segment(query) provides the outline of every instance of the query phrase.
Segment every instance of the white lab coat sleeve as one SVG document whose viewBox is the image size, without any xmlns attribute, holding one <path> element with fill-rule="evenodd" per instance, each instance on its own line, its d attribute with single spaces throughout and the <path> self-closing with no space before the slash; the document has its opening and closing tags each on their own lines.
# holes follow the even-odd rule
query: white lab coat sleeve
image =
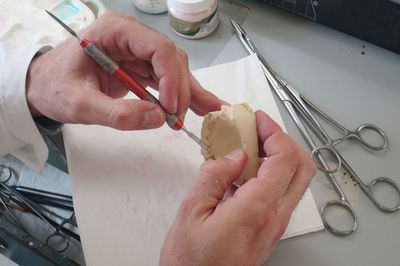
<svg viewBox="0 0 400 266">
<path fill-rule="evenodd" d="M 0 156 L 11 153 L 33 169 L 39 172 L 44 169 L 48 155 L 48 148 L 37 127 L 32 117 L 27 103 L 25 87 L 26 81 L 26 77 L 29 65 L 34 56 L 38 53 L 44 52 L 52 47 L 41 45 L 24 45 L 14 46 L 4 43 L 0 43 Z"/>
</svg>

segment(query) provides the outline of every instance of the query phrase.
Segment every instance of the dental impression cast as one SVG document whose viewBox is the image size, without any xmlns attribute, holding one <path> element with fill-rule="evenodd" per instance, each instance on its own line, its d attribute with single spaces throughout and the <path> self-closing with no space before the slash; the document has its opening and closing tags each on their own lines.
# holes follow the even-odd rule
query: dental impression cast
<svg viewBox="0 0 400 266">
<path fill-rule="evenodd" d="M 216 159 L 222 157 L 231 152 L 238 149 L 242 149 L 247 154 L 248 158 L 245 168 L 244 168 L 240 177 L 235 183 L 235 184 L 240 186 L 252 177 L 256 177 L 260 162 L 258 152 L 258 137 L 256 127 L 256 120 L 254 111 L 245 103 L 228 106 L 226 105 L 222 106 L 221 111 L 212 112 L 206 115 L 203 122 L 201 136 L 202 140 L 206 143 L 209 148 L 208 152 L 202 148 L 202 153 L 205 159 Z"/>
<path fill-rule="evenodd" d="M 180 36 L 191 39 L 196 39 L 204 37 L 213 32 L 217 27 L 219 22 L 218 15 L 218 0 L 167 0 L 170 24 L 173 30 Z"/>
</svg>

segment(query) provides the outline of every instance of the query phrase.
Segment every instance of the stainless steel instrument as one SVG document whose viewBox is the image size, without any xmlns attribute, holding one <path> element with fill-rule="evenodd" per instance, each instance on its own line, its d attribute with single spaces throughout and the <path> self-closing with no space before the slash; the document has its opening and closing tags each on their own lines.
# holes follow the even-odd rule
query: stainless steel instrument
<svg viewBox="0 0 400 266">
<path fill-rule="evenodd" d="M 374 179 L 368 184 L 364 183 L 361 179 L 337 150 L 335 146 L 340 143 L 346 140 L 351 139 L 371 150 L 382 150 L 388 146 L 388 142 L 387 137 L 383 130 L 373 124 L 367 123 L 360 125 L 356 130 L 352 131 L 347 129 L 323 112 L 315 105 L 281 77 L 271 68 L 250 39 L 248 34 L 244 30 L 235 20 L 231 19 L 231 22 L 240 40 L 246 49 L 251 54 L 256 54 L 261 66 L 270 86 L 278 96 L 294 121 L 311 150 L 311 155 L 316 162 L 319 169 L 324 172 L 338 195 L 339 199 L 329 201 L 321 207 L 321 217 L 326 228 L 335 235 L 345 236 L 350 234 L 358 228 L 359 218 L 333 174 L 342 168 L 349 172 L 352 177 L 365 194 L 375 205 L 380 210 L 384 212 L 394 212 L 400 210 L 400 201 L 393 206 L 385 206 L 378 202 L 373 193 L 373 188 L 378 184 L 384 184 L 392 186 L 400 197 L 400 188 L 396 182 L 392 179 L 387 177 L 379 177 Z M 353 219 L 353 223 L 351 227 L 345 230 L 339 229 L 330 224 L 326 216 L 326 209 L 330 206 L 338 206 L 347 210 Z M 342 137 L 333 140 L 327 133 L 313 114 L 317 114 L 342 132 Z M 370 143 L 362 137 L 362 133 L 368 130 L 374 132 L 382 139 L 382 145 L 375 145 Z M 323 154 L 330 154 L 334 159 L 336 168 L 331 168 Z M 309 130 L 314 134 L 323 145 L 318 146 L 310 135 Z"/>
</svg>

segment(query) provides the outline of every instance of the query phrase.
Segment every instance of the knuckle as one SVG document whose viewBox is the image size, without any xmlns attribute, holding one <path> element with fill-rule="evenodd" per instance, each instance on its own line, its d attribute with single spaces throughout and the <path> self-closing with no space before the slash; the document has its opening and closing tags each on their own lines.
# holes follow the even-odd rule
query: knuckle
<svg viewBox="0 0 400 266">
<path fill-rule="evenodd" d="M 171 54 L 175 54 L 176 52 L 176 48 L 175 43 L 171 40 L 167 38 L 164 38 L 163 44 L 162 46 L 164 47 L 165 51 Z"/>
<path fill-rule="evenodd" d="M 291 139 L 285 132 L 281 131 L 280 131 L 275 134 L 275 135 L 277 139 L 281 144 L 282 152 L 289 154 L 290 153 L 294 153 L 295 151 L 293 143 Z"/>
<path fill-rule="evenodd" d="M 214 175 L 214 173 L 217 169 L 218 168 L 217 165 L 214 160 L 207 160 L 209 161 L 205 161 L 200 167 L 200 171 L 205 174 L 208 175 Z"/>
<path fill-rule="evenodd" d="M 113 30 L 113 31 L 114 37 L 115 35 L 118 39 L 122 39 L 123 37 L 126 33 L 126 25 L 125 25 L 121 23 L 117 24 L 115 24 L 115 26 Z"/>
<path fill-rule="evenodd" d="M 292 147 L 288 147 L 283 153 L 284 157 L 293 165 L 297 165 L 299 160 L 299 158 L 294 148 Z"/>
<path fill-rule="evenodd" d="M 179 47 L 178 50 L 178 54 L 181 59 L 186 64 L 184 65 L 188 65 L 189 60 L 188 57 L 187 53 L 181 49 Z"/>
<path fill-rule="evenodd" d="M 306 182 L 309 182 L 315 175 L 317 171 L 317 167 L 315 162 L 314 161 L 311 157 L 307 155 L 306 159 L 303 166 L 305 169 L 305 173 L 306 173 L 303 178 L 304 178 Z"/>
<path fill-rule="evenodd" d="M 289 149 L 281 152 L 279 163 L 285 166 L 288 171 L 289 176 L 290 175 L 293 175 L 296 171 L 298 167 L 299 161 L 299 159 L 296 153 L 292 150 Z"/>
<path fill-rule="evenodd" d="M 215 177 L 219 179 L 224 179 L 223 177 L 229 176 L 234 168 L 235 167 L 229 163 L 231 162 L 224 158 L 219 158 L 216 160 L 208 160 L 203 163 L 200 167 L 199 171 L 206 175 L 210 177 Z"/>
<path fill-rule="evenodd" d="M 132 123 L 129 122 L 133 119 L 137 120 L 133 123 L 135 124 L 139 124 L 137 123 L 142 121 L 136 121 L 138 120 L 138 116 L 133 116 L 129 107 L 125 102 L 118 100 L 117 100 L 110 113 L 108 117 L 108 120 L 111 125 L 115 128 L 123 130 L 129 129 Z"/>
<path fill-rule="evenodd" d="M 277 131 L 267 138 L 263 145 L 264 150 L 268 151 L 272 143 L 276 144 L 277 142 L 279 145 L 281 150 L 287 146 L 285 140 L 282 138 L 285 138 L 286 134 L 282 131 Z M 282 145 L 283 144 L 285 145 Z"/>
<path fill-rule="evenodd" d="M 310 174 L 310 179 L 316 175 L 317 169 L 316 163 L 315 163 L 313 159 L 309 158 L 309 165 L 311 176 Z"/>
</svg>

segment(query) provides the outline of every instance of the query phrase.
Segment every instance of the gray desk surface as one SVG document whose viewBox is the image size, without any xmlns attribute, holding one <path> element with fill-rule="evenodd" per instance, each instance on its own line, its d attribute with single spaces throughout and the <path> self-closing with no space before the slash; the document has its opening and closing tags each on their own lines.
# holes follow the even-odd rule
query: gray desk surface
<svg viewBox="0 0 400 266">
<path fill-rule="evenodd" d="M 389 148 L 382 152 L 369 152 L 357 145 L 351 143 L 338 147 L 356 172 L 367 182 L 378 176 L 388 176 L 400 183 L 400 174 L 397 167 L 400 162 L 400 55 L 388 51 L 363 41 L 276 9 L 257 1 L 238 1 L 248 6 L 250 10 L 230 4 L 231 1 L 223 1 L 221 5 L 221 25 L 212 35 L 200 40 L 187 40 L 177 36 L 169 29 L 167 15 L 148 15 L 137 11 L 129 0 L 103 1 L 108 9 L 132 15 L 141 22 L 168 36 L 189 54 L 191 70 L 215 64 L 231 61 L 246 56 L 245 50 L 233 35 L 233 31 L 228 21 L 230 15 L 241 22 L 265 57 L 277 72 L 283 76 L 320 107 L 347 127 L 352 128 L 364 122 L 370 122 L 378 125 L 387 133 L 389 140 Z M 281 241 L 265 265 L 400 265 L 400 212 L 393 214 L 385 214 L 376 209 L 362 192 L 350 186 L 348 195 L 360 219 L 359 230 L 347 237 L 336 237 L 325 231 Z M 318 173 L 310 186 L 318 207 L 330 199 L 336 199 L 336 195 L 322 173 Z M 280 103 L 280 110 L 290 135 L 308 149 L 294 124 Z M 382 188 L 378 188 L 379 195 L 388 194 Z M 333 216 L 342 214 L 334 209 Z M 392 203 L 400 197 L 391 197 Z M 388 196 L 381 199 L 387 200 Z"/>
</svg>

